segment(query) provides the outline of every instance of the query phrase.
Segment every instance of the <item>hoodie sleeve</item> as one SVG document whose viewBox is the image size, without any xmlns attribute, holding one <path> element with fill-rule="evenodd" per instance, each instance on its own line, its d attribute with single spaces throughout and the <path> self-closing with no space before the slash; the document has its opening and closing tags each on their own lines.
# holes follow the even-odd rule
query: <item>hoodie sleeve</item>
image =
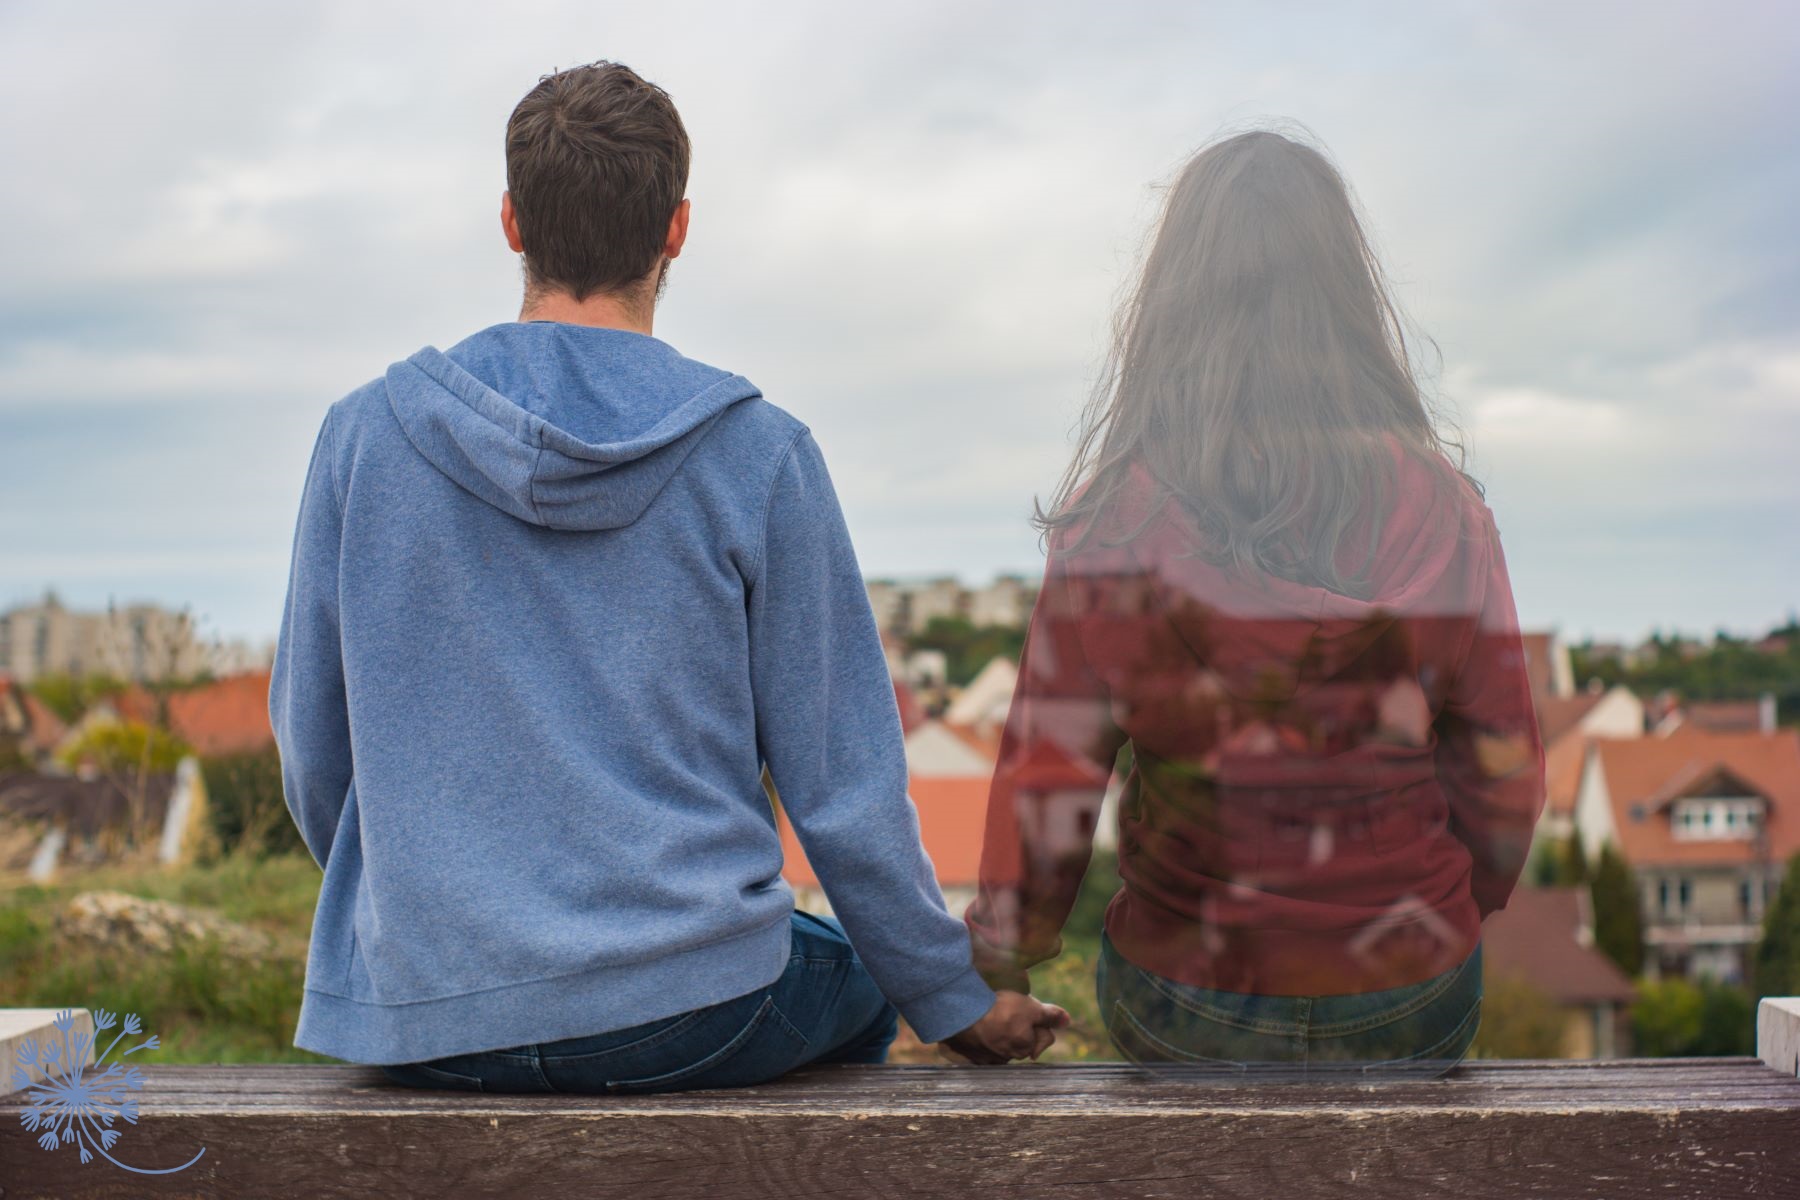
<svg viewBox="0 0 1800 1200">
<path fill-rule="evenodd" d="M 977 965 L 992 986 L 1029 992 L 1028 969 L 1061 953 L 1061 931 L 1076 901 L 1092 852 L 1092 839 L 1116 759 L 1127 738 L 1113 721 L 1110 693 L 1087 659 L 1080 634 L 1086 608 L 1079 586 L 1067 574 L 1063 556 L 1053 547 L 1027 629 L 1015 691 L 1003 731 L 996 771 L 990 787 L 977 899 L 965 915 Z M 1046 761 L 1061 761 L 1079 768 L 1057 782 L 1053 799 L 1032 794 L 1029 772 Z"/>
<path fill-rule="evenodd" d="M 907 767 L 895 694 L 861 574 L 831 480 L 814 440 L 803 430 L 790 445 L 768 497 L 762 550 L 750 578 L 748 605 L 750 663 L 759 748 L 782 807 L 852 944 L 878 985 L 924 1042 L 942 1041 L 977 1022 L 995 1002 L 992 991 L 974 970 L 965 929 L 948 912 L 920 838 L 917 813 L 907 792 Z"/>
<path fill-rule="evenodd" d="M 269 712 L 279 752 L 284 798 L 311 854 L 323 869 L 333 841 L 352 777 L 351 750 L 338 618 L 338 573 L 342 520 L 334 467 L 333 410 L 328 412 L 313 449 L 303 489 L 290 565 L 290 576 L 271 674 Z"/>
<path fill-rule="evenodd" d="M 1500 538 L 1486 507 L 1476 544 L 1484 546 L 1485 568 L 1477 591 L 1480 605 L 1468 653 L 1458 671 L 1436 725 L 1436 764 L 1439 781 L 1448 799 L 1452 830 L 1470 851 L 1473 863 L 1470 886 L 1482 918 L 1504 907 L 1526 864 L 1534 830 L 1545 799 L 1545 763 L 1523 644 Z"/>
</svg>

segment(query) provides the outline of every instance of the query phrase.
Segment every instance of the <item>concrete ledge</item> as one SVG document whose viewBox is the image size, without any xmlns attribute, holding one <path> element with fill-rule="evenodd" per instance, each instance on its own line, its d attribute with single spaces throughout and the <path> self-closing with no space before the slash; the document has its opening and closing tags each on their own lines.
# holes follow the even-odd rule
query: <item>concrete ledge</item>
<svg viewBox="0 0 1800 1200">
<path fill-rule="evenodd" d="M 41 1082 L 44 1076 L 41 1054 L 47 1043 L 64 1044 L 64 1034 L 53 1025 L 60 1011 L 70 1011 L 73 1022 L 69 1030 L 70 1039 L 84 1034 L 88 1059 L 92 1056 L 94 1029 L 92 1015 L 85 1009 L 60 1010 L 50 1009 L 0 1009 L 0 1098 L 17 1091 L 15 1070 L 24 1070 L 32 1083 Z M 39 1061 L 29 1064 L 21 1063 L 17 1052 L 27 1039 L 34 1041 L 39 1052 Z"/>
<path fill-rule="evenodd" d="M 1777 998 L 1769 997 L 1761 1000 L 1757 1020 L 1757 1047 L 1759 1059 L 1772 1069 L 1800 1078 L 1800 997 Z"/>
<path fill-rule="evenodd" d="M 101 1160 L 82 1167 L 70 1150 L 42 1151 L 19 1125 L 19 1097 L 0 1102 L 0 1151 L 6 1199 L 192 1196 L 361 1198 L 373 1195 L 467 1197 L 560 1195 L 660 1200 L 831 1197 L 955 1198 L 1220 1197 L 1438 1197 L 1739 1197 L 1800 1196 L 1800 1082 L 1749 1059 L 1468 1063 L 1447 1079 L 1422 1083 L 1267 1085 L 1201 1082 L 1116 1064 L 814 1068 L 762 1088 L 656 1096 L 508 1095 L 399 1088 L 373 1068 L 342 1066 L 147 1067 L 140 1118 L 114 1149 L 126 1163 L 157 1170 L 206 1154 L 189 1169 L 165 1176 L 131 1175 Z"/>
</svg>

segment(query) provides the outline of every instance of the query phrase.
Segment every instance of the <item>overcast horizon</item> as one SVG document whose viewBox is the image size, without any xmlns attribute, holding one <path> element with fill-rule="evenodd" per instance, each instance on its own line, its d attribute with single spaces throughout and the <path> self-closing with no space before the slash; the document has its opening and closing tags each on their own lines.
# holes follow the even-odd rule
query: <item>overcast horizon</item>
<svg viewBox="0 0 1800 1200">
<path fill-rule="evenodd" d="M 0 136 L 9 171 L 0 266 L 0 608 L 35 601 L 49 586 L 74 608 L 146 600 L 194 609 L 206 634 L 266 640 L 279 623 L 301 479 L 326 406 L 426 343 L 442 347 L 518 314 L 519 271 L 498 230 L 505 117 L 543 72 L 604 57 L 625 62 L 670 91 L 694 141 L 692 232 L 657 317 L 656 334 L 690 356 L 742 373 L 815 430 L 868 577 L 1033 575 L 1041 565 L 1030 505 L 1053 488 L 1164 182 L 1192 151 L 1222 131 L 1295 121 L 1326 147 L 1357 193 L 1406 313 L 1442 356 L 1432 391 L 1466 440 L 1500 527 L 1523 623 L 1579 639 L 1765 632 L 1800 606 L 1800 238 L 1800 10 L 1770 3 L 1661 5 L 1415 4 L 1359 20 L 1332 6 L 1153 5 L 1099 16 L 1076 5 L 644 7 L 324 4 L 303 8 L 19 4 L 0 9 L 0 96 L 15 115 Z"/>
</svg>

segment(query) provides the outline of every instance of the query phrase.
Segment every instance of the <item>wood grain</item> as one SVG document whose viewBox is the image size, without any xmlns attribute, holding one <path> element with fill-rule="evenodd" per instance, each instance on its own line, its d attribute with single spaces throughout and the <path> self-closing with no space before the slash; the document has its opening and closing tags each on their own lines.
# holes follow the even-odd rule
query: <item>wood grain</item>
<svg viewBox="0 0 1800 1200">
<path fill-rule="evenodd" d="M 18 1124 L 19 1098 L 0 1103 L 0 1200 L 166 1197 L 575 1196 L 728 1200 L 800 1197 L 1070 1197 L 1294 1198 L 1325 1197 L 1593 1197 L 1800 1198 L 1800 1084 L 1750 1059 L 1557 1063 L 1472 1063 L 1445 1080 L 1412 1084 L 1252 1086 L 1206 1083 L 1109 1064 L 972 1068 L 926 1067 L 818 1067 L 761 1088 L 648 1097 L 481 1094 L 400 1089 L 373 1068 L 325 1066 L 147 1067 L 142 1119 L 115 1148 L 124 1160 L 147 1168 L 185 1162 L 201 1144 L 208 1153 L 190 1170 L 168 1177 L 133 1176 L 101 1161 L 81 1167 L 71 1151 L 42 1152 Z"/>
</svg>

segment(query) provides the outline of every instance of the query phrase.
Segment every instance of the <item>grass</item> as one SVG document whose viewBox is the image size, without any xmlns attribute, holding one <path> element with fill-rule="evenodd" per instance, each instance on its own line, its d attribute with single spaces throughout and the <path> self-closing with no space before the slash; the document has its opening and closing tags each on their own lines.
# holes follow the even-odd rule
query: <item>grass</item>
<svg viewBox="0 0 1800 1200">
<path fill-rule="evenodd" d="M 306 948 L 321 875 L 309 857 L 288 855 L 256 860 L 237 856 L 174 871 L 124 866 L 81 872 L 49 886 L 23 885 L 0 894 L 0 1005 L 11 1007 L 81 1007 L 139 1014 L 148 1030 L 159 1035 L 160 1048 L 142 1053 L 143 1060 L 168 1063 L 301 1062 L 335 1061 L 293 1047 L 292 1038 L 303 988 Z M 229 958 L 210 940 L 160 955 L 107 951 L 62 943 L 56 932 L 55 915 L 77 892 L 109 890 L 203 908 L 270 934 L 278 951 L 255 961 Z"/>
<path fill-rule="evenodd" d="M 320 882 L 320 871 L 307 855 L 282 854 L 261 859 L 233 856 L 176 870 L 120 866 L 71 873 L 50 886 L 22 885 L 0 890 L 0 1007 L 75 1007 L 137 1013 L 161 1040 L 160 1049 L 141 1052 L 145 1061 L 175 1063 L 335 1062 L 291 1045 L 304 983 L 306 949 Z M 60 941 L 55 916 L 76 893 L 106 889 L 203 909 L 271 935 L 279 950 L 257 961 L 227 957 L 216 944 L 202 943 L 167 954 L 109 953 Z M 1032 972 L 1039 997 L 1068 1009 L 1075 1020 L 1046 1058 L 1068 1060 L 1116 1057 L 1100 1023 L 1092 985 L 1098 946 L 1098 914 L 1114 886 L 1109 863 L 1098 859 L 1072 923 L 1064 955 Z M 915 1060 L 933 1061 L 936 1052 L 919 1046 Z"/>
</svg>

